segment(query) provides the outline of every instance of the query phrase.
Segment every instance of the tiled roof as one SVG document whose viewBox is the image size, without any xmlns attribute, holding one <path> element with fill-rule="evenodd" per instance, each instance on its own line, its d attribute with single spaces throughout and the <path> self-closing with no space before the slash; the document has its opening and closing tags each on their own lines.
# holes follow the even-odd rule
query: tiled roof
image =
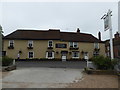
<svg viewBox="0 0 120 90">
<path fill-rule="evenodd" d="M 99 40 L 91 34 L 82 33 L 74 32 L 60 32 L 60 30 L 48 29 L 50 30 L 17 30 L 10 34 L 4 37 L 4 39 L 18 39 L 22 40 L 20 39 L 25 40 L 56 40 L 69 41 L 84 42 L 103 42 Z"/>
</svg>

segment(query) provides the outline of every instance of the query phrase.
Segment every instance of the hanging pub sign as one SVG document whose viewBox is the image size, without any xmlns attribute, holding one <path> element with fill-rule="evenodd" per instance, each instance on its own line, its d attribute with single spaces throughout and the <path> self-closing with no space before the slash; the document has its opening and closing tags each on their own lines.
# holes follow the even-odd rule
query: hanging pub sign
<svg viewBox="0 0 120 90">
<path fill-rule="evenodd" d="M 104 19 L 104 29 L 105 31 L 109 29 L 109 16 L 107 15 Z"/>
</svg>

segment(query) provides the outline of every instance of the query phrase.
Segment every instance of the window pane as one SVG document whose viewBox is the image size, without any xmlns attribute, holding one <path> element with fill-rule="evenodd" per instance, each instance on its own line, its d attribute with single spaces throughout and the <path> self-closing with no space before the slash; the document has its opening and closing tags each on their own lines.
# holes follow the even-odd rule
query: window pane
<svg viewBox="0 0 120 90">
<path fill-rule="evenodd" d="M 10 47 L 13 47 L 14 43 L 14 41 L 12 40 L 10 40 Z"/>
<path fill-rule="evenodd" d="M 65 44 L 56 44 L 56 48 L 67 48 L 67 45 Z"/>
<path fill-rule="evenodd" d="M 33 41 L 28 41 L 28 46 L 31 47 L 33 46 Z"/>
<path fill-rule="evenodd" d="M 33 52 L 29 52 L 29 58 L 33 58 Z"/>
<path fill-rule="evenodd" d="M 48 57 L 52 57 L 52 52 L 48 52 Z"/>
<path fill-rule="evenodd" d="M 49 42 L 49 47 L 50 47 L 54 46 L 51 44 L 54 42 L 50 41 Z"/>
<path fill-rule="evenodd" d="M 70 42 L 70 47 L 73 47 L 73 42 Z"/>
<path fill-rule="evenodd" d="M 79 57 L 79 54 L 78 56 L 79 52 L 73 52 L 73 57 Z"/>
<path fill-rule="evenodd" d="M 94 52 L 94 56 L 98 56 L 99 54 L 99 52 Z"/>
<path fill-rule="evenodd" d="M 78 47 L 78 43 L 76 42 L 74 42 L 74 47 Z"/>
<path fill-rule="evenodd" d="M 98 50 L 99 46 L 98 45 L 100 44 L 96 43 L 95 44 L 95 48 L 97 48 Z"/>
</svg>

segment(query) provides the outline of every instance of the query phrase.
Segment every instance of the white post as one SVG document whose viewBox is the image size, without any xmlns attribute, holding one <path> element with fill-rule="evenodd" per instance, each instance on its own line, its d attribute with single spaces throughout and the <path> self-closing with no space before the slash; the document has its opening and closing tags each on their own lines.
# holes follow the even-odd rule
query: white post
<svg viewBox="0 0 120 90">
<path fill-rule="evenodd" d="M 13 65 L 15 65 L 15 58 L 13 61 Z"/>
<path fill-rule="evenodd" d="M 113 46 L 112 33 L 112 27 L 111 16 L 111 12 L 109 8 L 108 13 L 109 22 L 109 26 L 110 38 L 110 47 L 111 59 L 114 59 L 113 52 Z"/>
</svg>

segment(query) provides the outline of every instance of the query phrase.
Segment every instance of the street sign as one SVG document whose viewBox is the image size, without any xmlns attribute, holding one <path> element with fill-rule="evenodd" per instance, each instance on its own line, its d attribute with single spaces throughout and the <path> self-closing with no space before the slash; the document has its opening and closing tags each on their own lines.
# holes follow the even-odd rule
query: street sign
<svg viewBox="0 0 120 90">
<path fill-rule="evenodd" d="M 109 19 L 108 14 L 104 19 L 104 29 L 105 31 L 109 29 Z"/>
<path fill-rule="evenodd" d="M 105 15 L 100 19 L 104 19 L 104 29 L 105 31 L 109 29 L 110 37 L 110 51 L 111 59 L 115 58 L 114 57 L 113 52 L 113 47 L 112 34 L 112 25 L 111 18 L 112 14 L 111 16 L 112 11 L 109 9 L 107 14 L 103 14 Z"/>
</svg>

